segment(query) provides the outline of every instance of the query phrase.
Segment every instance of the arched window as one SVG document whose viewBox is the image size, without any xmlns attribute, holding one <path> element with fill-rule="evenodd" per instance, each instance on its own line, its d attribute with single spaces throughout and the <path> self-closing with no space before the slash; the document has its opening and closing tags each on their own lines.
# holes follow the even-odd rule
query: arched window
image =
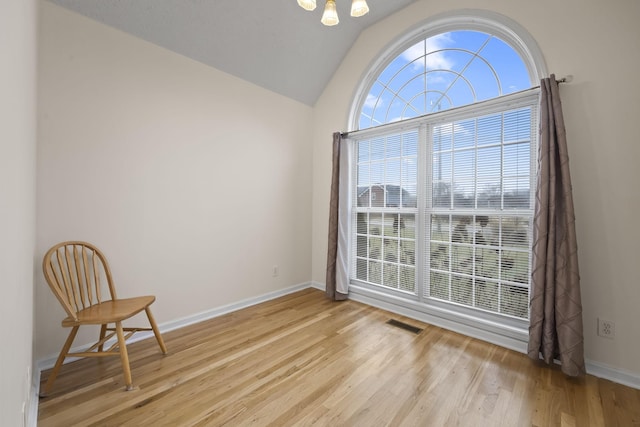
<svg viewBox="0 0 640 427">
<path fill-rule="evenodd" d="M 362 129 L 415 117 L 498 97 L 507 94 L 531 88 L 531 81 L 527 68 L 519 54 L 506 42 L 494 35 L 478 31 L 459 30 L 435 35 L 419 41 L 401 52 L 375 79 L 360 109 L 359 128 Z"/>
<path fill-rule="evenodd" d="M 537 84 L 543 74 L 544 63 L 534 41 L 516 24 L 503 17 L 482 12 L 466 12 L 440 17 L 414 29 L 387 49 L 373 65 L 361 84 L 353 105 L 349 138 L 353 143 L 352 228 L 351 284 L 353 290 L 369 295 L 389 295 L 389 301 L 406 300 L 428 312 L 446 313 L 464 319 L 474 319 L 524 328 L 528 320 L 533 202 L 535 184 L 539 91 Z"/>
</svg>

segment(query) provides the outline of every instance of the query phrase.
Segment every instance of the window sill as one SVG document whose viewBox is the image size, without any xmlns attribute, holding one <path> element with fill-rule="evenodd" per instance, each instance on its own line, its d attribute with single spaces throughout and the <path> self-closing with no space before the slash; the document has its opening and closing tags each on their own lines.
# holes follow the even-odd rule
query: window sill
<svg viewBox="0 0 640 427">
<path fill-rule="evenodd" d="M 422 303 L 395 296 L 352 283 L 349 288 L 349 299 L 383 309 L 433 325 L 440 327 L 510 349 L 523 353 L 527 353 L 528 329 L 523 327 L 506 325 L 482 317 L 457 312 L 446 308 Z"/>
</svg>

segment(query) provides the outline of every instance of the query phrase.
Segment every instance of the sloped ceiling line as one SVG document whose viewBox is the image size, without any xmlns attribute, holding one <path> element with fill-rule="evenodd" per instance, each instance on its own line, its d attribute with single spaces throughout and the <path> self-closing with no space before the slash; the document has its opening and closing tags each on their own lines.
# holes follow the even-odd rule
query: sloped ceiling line
<svg viewBox="0 0 640 427">
<path fill-rule="evenodd" d="M 295 0 L 266 1 L 258 0 L 50 0 L 54 3 L 90 18 L 270 90 L 308 105 L 314 105 L 342 60 L 361 32 L 369 26 L 403 8 L 416 0 L 368 0 L 371 13 L 359 18 L 350 17 L 350 0 L 337 0 L 340 24 L 334 27 L 326 27 L 319 22 L 322 12 L 322 0 L 318 0 L 318 8 L 311 13 L 300 8 Z"/>
</svg>

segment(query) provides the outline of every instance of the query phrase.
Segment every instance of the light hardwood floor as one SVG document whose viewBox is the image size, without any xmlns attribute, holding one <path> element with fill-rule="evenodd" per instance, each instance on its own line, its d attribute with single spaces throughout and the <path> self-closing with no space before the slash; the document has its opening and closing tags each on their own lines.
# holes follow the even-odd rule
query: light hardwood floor
<svg viewBox="0 0 640 427">
<path fill-rule="evenodd" d="M 566 378 L 557 368 L 549 368 L 529 360 L 525 355 L 351 301 L 329 302 L 320 291 L 309 289 L 227 315 L 164 334 L 169 354 L 163 357 L 154 339 L 148 339 L 128 346 L 135 390 L 125 392 L 119 358 L 81 360 L 63 366 L 50 396 L 39 400 L 39 426 L 248 426 L 602 426 L 640 426 L 640 391 L 591 376 L 579 379 Z M 391 317 L 425 329 L 418 335 L 385 323 Z M 40 381 L 45 382 L 49 372 L 44 372 Z"/>
</svg>

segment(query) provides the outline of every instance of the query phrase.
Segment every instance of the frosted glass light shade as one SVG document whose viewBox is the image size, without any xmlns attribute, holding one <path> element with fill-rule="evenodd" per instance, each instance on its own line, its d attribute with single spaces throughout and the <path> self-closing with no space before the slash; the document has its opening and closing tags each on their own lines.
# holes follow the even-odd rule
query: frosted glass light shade
<svg viewBox="0 0 640 427">
<path fill-rule="evenodd" d="M 316 0 L 298 0 L 298 4 L 304 9 L 308 11 L 312 11 L 315 10 L 316 6 Z"/>
<path fill-rule="evenodd" d="M 352 0 L 351 16 L 355 17 L 359 17 L 364 15 L 368 13 L 369 12 L 369 8 L 366 2 L 366 0 Z"/>
<path fill-rule="evenodd" d="M 337 25 L 339 23 L 339 19 L 337 13 L 335 0 L 327 0 L 324 11 L 321 21 L 324 25 L 329 26 Z"/>
</svg>

